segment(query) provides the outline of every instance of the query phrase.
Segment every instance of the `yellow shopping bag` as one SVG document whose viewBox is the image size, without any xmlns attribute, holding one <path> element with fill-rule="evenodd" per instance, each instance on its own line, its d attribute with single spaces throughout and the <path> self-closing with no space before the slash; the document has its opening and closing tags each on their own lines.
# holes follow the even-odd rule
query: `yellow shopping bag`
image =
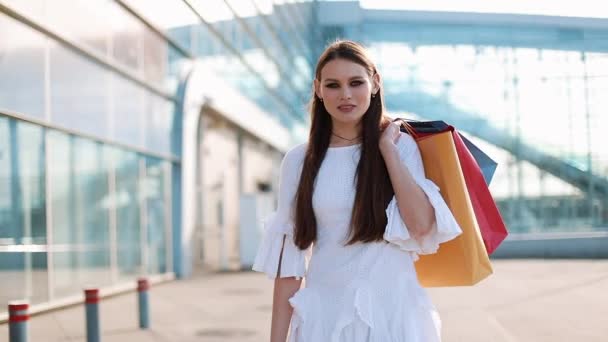
<svg viewBox="0 0 608 342">
<path fill-rule="evenodd" d="M 436 254 L 422 255 L 415 265 L 419 280 L 422 286 L 428 287 L 473 285 L 492 274 L 492 268 L 476 219 L 459 161 L 452 135 L 452 128 L 451 130 L 425 136 L 414 136 L 420 150 L 427 178 L 431 180 L 438 186 L 443 197 L 463 232 L 460 236 L 450 241 L 441 244 Z"/>
</svg>

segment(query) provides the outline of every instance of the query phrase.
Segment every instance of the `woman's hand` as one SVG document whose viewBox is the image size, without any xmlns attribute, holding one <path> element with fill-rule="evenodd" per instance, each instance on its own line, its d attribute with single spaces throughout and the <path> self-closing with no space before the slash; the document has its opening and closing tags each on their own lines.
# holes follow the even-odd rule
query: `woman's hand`
<svg viewBox="0 0 608 342">
<path fill-rule="evenodd" d="M 387 121 L 382 122 L 382 133 L 379 142 L 379 148 L 382 154 L 390 151 L 391 149 L 395 149 L 397 143 L 400 137 L 400 127 L 398 123 Z"/>
</svg>

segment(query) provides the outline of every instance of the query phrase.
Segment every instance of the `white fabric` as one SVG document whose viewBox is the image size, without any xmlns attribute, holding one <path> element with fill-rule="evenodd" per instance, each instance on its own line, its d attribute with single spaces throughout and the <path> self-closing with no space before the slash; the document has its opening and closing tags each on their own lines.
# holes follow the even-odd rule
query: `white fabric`
<svg viewBox="0 0 608 342">
<path fill-rule="evenodd" d="M 430 233 L 419 241 L 412 239 L 399 213 L 395 197 L 389 204 L 386 210 L 388 221 L 384 236 L 386 242 L 362 243 L 345 246 L 355 194 L 355 173 L 360 154 L 360 145 L 329 148 L 318 175 L 313 196 L 313 205 L 318 229 L 317 240 L 309 251 L 301 251 L 293 243 L 293 206 L 306 146 L 301 145 L 289 151 L 282 162 L 278 210 L 267 222 L 267 232 L 258 252 L 253 269 L 267 274 L 272 278 L 276 277 L 282 247 L 281 277 L 305 277 L 305 286 L 290 299 L 294 312 L 291 319 L 290 342 L 435 342 L 440 341 L 441 323 L 438 314 L 417 279 L 414 264 L 417 255 L 436 252 L 440 243 L 450 240 L 462 233 L 435 185 L 425 177 L 418 147 L 409 135 L 402 134 L 398 143 L 400 158 L 429 199 L 435 210 L 436 223 Z"/>
</svg>

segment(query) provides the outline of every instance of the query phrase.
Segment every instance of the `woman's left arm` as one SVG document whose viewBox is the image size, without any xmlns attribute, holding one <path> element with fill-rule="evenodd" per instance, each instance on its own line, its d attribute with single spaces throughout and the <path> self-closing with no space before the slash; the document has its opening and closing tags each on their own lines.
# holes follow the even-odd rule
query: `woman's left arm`
<svg viewBox="0 0 608 342">
<path fill-rule="evenodd" d="M 435 214 L 434 209 L 425 193 L 416 182 L 405 164 L 401 161 L 397 144 L 400 134 L 399 126 L 394 123 L 390 123 L 385 129 L 380 139 L 379 146 L 380 150 L 385 162 L 394 191 L 400 215 L 402 219 L 408 228 L 411 236 L 417 240 L 419 240 L 430 233 L 435 223 Z"/>
</svg>

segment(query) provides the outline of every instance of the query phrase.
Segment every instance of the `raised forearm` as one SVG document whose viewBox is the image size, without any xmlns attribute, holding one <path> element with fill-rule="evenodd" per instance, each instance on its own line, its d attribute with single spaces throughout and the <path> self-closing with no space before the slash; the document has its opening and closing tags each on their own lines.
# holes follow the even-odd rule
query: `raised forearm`
<svg viewBox="0 0 608 342">
<path fill-rule="evenodd" d="M 417 184 L 405 164 L 400 160 L 396 145 L 389 145 L 381 149 L 394 191 L 400 214 L 411 234 L 414 238 L 419 239 L 428 233 L 431 229 L 435 220 L 434 209 L 425 193 Z"/>
<path fill-rule="evenodd" d="M 285 278 L 275 278 L 273 297 L 272 319 L 271 328 L 271 342 L 285 342 L 288 334 L 289 325 L 293 310 L 288 301 L 299 289 L 301 285 L 301 279 L 297 279 L 294 277 L 289 277 Z"/>
</svg>

